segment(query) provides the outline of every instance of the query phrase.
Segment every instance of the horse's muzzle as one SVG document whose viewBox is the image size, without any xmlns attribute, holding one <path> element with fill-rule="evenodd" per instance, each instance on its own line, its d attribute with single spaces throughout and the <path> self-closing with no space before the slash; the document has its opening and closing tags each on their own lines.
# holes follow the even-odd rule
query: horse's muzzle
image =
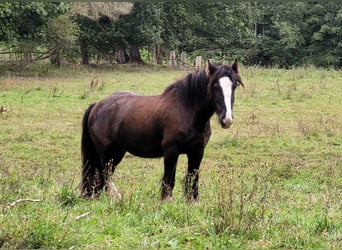
<svg viewBox="0 0 342 250">
<path fill-rule="evenodd" d="M 226 129 L 231 127 L 233 123 L 233 119 L 231 118 L 222 118 L 224 119 L 220 119 L 220 121 L 221 127 Z"/>
</svg>

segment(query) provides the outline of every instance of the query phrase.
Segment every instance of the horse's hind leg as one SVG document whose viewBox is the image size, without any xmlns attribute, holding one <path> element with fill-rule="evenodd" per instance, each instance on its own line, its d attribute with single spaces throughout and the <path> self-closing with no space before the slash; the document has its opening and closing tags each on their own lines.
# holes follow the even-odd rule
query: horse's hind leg
<svg viewBox="0 0 342 250">
<path fill-rule="evenodd" d="M 119 191 L 114 184 L 111 177 L 113 174 L 117 165 L 120 163 L 125 153 L 125 151 L 123 150 L 115 150 L 115 155 L 113 155 L 112 159 L 107 162 L 106 166 L 107 172 L 105 176 L 105 189 L 108 195 L 115 199 L 121 199 L 122 197 L 121 193 Z"/>
<path fill-rule="evenodd" d="M 100 172 L 98 168 L 101 166 L 101 162 L 99 158 L 95 153 L 87 158 L 84 159 L 84 165 L 82 169 L 82 179 L 80 184 L 81 186 L 81 193 L 82 197 L 89 199 L 92 199 L 98 197 L 100 193 L 103 186 L 103 183 L 100 178 Z"/>
</svg>

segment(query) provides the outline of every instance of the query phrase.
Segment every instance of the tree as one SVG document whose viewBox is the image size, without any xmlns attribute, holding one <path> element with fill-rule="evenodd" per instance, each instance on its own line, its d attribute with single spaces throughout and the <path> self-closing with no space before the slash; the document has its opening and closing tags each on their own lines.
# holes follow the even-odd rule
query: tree
<svg viewBox="0 0 342 250">
<path fill-rule="evenodd" d="M 342 4 L 337 2 L 321 3 L 313 3 L 298 2 L 294 3 L 259 3 L 258 25 L 262 25 L 262 32 L 257 34 L 253 48 L 248 55 L 248 59 L 247 63 L 252 64 L 256 63 L 263 65 L 277 65 L 283 67 L 287 67 L 307 64 L 311 64 L 324 67 L 329 66 L 341 67 L 342 55 L 341 56 L 342 24 L 342 14 L 341 10 Z"/>
<path fill-rule="evenodd" d="M 51 56 L 51 63 L 57 66 L 60 66 L 62 53 L 66 51 L 70 46 L 74 44 L 78 37 L 79 33 L 79 28 L 76 23 L 72 19 L 71 14 L 63 14 L 49 21 L 47 28 L 47 46 L 50 52 Z"/>
<path fill-rule="evenodd" d="M 99 54 L 112 54 L 112 50 L 122 41 L 121 36 L 115 29 L 114 21 L 121 15 L 128 14 L 132 7 L 132 3 L 107 2 L 103 3 L 99 2 L 88 2 L 84 3 L 72 3 L 71 7 L 72 11 L 76 16 L 76 20 L 80 27 L 80 32 L 79 39 L 81 54 L 81 64 L 89 64 L 89 54 L 91 49 L 94 48 L 99 56 Z"/>
<path fill-rule="evenodd" d="M 342 67 L 342 3 L 338 2 L 323 3 L 325 4 L 317 3 L 310 3 L 310 7 L 308 13 L 307 23 L 310 28 L 308 32 L 310 35 L 310 39 L 308 43 L 308 53 L 310 56 L 308 63 L 323 67 L 330 66 L 334 66 L 340 68 Z"/>
<path fill-rule="evenodd" d="M 26 61 L 32 60 L 31 52 L 38 47 L 44 48 L 47 44 L 47 39 L 46 34 L 49 21 L 59 15 L 68 11 L 68 4 L 64 3 L 60 3 L 16 2 L 12 2 L 10 3 L 0 3 L 0 41 L 2 41 L 15 52 L 23 54 Z"/>
<path fill-rule="evenodd" d="M 144 3 L 136 2 L 131 11 L 128 15 L 122 16 L 115 22 L 117 29 L 117 33 L 122 34 L 122 49 L 125 50 L 128 46 L 129 54 L 129 62 L 143 63 L 141 58 L 139 49 L 144 46 L 155 46 L 162 43 L 161 34 L 163 30 L 163 25 L 161 19 L 162 11 L 161 6 L 163 5 L 156 3 Z"/>
<path fill-rule="evenodd" d="M 45 41 L 46 30 L 46 26 L 50 19 L 55 17 L 68 11 L 68 4 L 64 3 L 55 3 L 33 2 L 8 2 L 6 3 L 0 3 L 0 22 L 1 26 L 0 37 L 0 41 L 4 41 L 10 44 L 15 45 L 21 42 L 33 42 L 40 43 L 40 41 Z"/>
<path fill-rule="evenodd" d="M 300 64 L 302 60 L 303 48 L 305 44 L 305 39 L 300 31 L 303 29 L 302 25 L 305 18 L 304 11 L 306 7 L 306 3 L 284 3 L 280 4 L 270 3 L 258 3 L 259 11 L 256 22 L 258 25 L 262 26 L 262 32 L 255 34 L 255 40 L 253 48 L 248 57 L 248 62 L 264 65 L 278 65 L 287 67 Z"/>
</svg>

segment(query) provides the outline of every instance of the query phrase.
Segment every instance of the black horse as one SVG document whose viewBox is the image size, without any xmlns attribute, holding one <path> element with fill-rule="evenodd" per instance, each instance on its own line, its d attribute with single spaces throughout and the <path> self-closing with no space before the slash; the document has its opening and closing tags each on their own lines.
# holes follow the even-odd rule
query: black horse
<svg viewBox="0 0 342 250">
<path fill-rule="evenodd" d="M 127 151 L 136 156 L 152 158 L 157 157 L 164 157 L 164 174 L 162 178 L 162 186 L 161 199 L 171 198 L 174 185 L 177 161 L 180 154 L 186 154 L 188 159 L 188 167 L 184 190 L 187 200 L 198 200 L 198 187 L 199 169 L 205 147 L 211 135 L 210 118 L 216 111 L 222 128 L 229 128 L 233 122 L 232 110 L 234 101 L 234 92 L 237 86 L 243 85 L 238 69 L 237 60 L 232 66 L 211 64 L 208 60 L 205 70 L 188 74 L 184 79 L 178 81 L 167 87 L 162 94 L 153 96 L 143 96 L 128 92 L 117 92 L 96 103 L 89 106 L 84 115 L 81 148 L 83 161 L 81 187 L 81 195 L 85 198 L 93 198 L 98 196 L 103 188 L 115 197 L 121 198 L 121 194 L 116 189 L 111 179 L 111 175 Z"/>
</svg>

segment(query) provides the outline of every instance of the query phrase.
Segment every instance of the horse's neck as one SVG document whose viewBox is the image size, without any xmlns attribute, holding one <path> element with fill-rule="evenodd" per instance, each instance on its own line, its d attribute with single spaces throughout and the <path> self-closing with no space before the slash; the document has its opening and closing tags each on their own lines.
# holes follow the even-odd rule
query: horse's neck
<svg viewBox="0 0 342 250">
<path fill-rule="evenodd" d="M 214 113 L 214 110 L 213 105 L 208 104 L 198 109 L 195 113 L 195 121 L 199 126 L 200 127 L 206 127 L 209 122 L 209 121 L 211 117 Z"/>
</svg>

